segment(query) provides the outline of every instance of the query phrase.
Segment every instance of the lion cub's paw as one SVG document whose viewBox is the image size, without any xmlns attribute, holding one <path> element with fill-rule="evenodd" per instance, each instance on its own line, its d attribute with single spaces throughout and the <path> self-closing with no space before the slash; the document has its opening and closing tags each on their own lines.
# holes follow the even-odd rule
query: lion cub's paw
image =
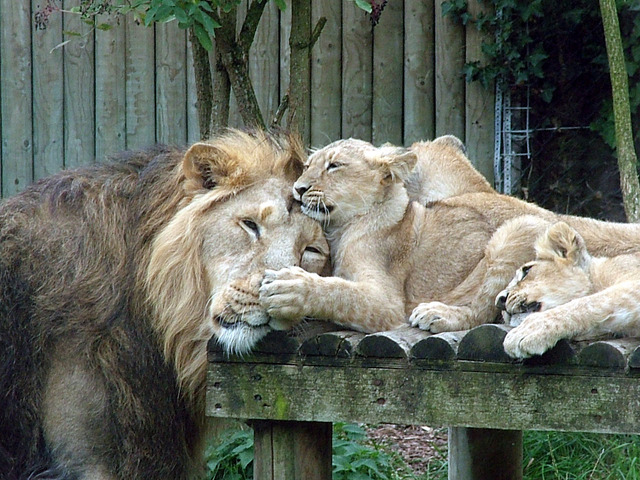
<svg viewBox="0 0 640 480">
<path fill-rule="evenodd" d="M 511 330 L 506 336 L 503 343 L 505 351 L 508 355 L 514 358 L 521 359 L 528 358 L 535 355 L 541 355 L 555 345 L 559 339 L 557 335 L 553 333 L 553 329 L 546 317 L 545 313 L 532 313 L 517 327 Z"/>
<path fill-rule="evenodd" d="M 300 319 L 305 316 L 306 306 L 311 295 L 313 282 L 318 275 L 308 272 L 299 267 L 290 267 L 277 270 L 266 270 L 259 292 L 260 302 L 272 318 L 281 319 Z"/>
<path fill-rule="evenodd" d="M 408 321 L 410 325 L 434 333 L 462 330 L 467 328 L 469 314 L 470 312 L 469 308 L 447 305 L 439 302 L 420 303 L 413 311 Z"/>
</svg>

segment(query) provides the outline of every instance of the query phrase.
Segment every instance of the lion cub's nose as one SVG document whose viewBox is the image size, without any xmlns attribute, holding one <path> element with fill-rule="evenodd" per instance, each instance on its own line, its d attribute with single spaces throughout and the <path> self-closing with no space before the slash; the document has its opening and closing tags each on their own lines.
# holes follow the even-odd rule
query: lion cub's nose
<svg viewBox="0 0 640 480">
<path fill-rule="evenodd" d="M 294 183 L 294 191 L 297 195 L 297 201 L 298 199 L 299 201 L 306 191 L 308 191 L 309 187 L 310 186 L 296 183 L 295 185 Z"/>
</svg>

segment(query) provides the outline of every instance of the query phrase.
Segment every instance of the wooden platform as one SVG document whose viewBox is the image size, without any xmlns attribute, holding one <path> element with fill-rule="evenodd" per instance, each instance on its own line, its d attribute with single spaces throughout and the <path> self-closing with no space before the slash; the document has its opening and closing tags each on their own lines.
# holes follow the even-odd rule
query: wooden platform
<svg viewBox="0 0 640 480">
<path fill-rule="evenodd" d="M 625 339 L 580 343 L 561 342 L 545 355 L 522 362 L 513 361 L 503 351 L 502 342 L 509 328 L 502 325 L 484 325 L 468 331 L 433 335 L 411 328 L 369 335 L 343 331 L 298 335 L 275 332 L 267 337 L 253 354 L 244 358 L 229 357 L 211 341 L 207 399 L 207 415 L 256 420 L 256 479 L 330 479 L 330 463 L 326 465 L 326 449 L 330 452 L 331 422 L 337 421 L 450 426 L 450 479 L 521 479 L 522 430 L 551 430 L 626 433 L 640 433 L 640 339 Z M 287 457 L 292 461 L 287 474 L 274 472 L 275 457 Z M 290 438 L 289 447 L 278 448 L 278 438 Z M 293 445 L 305 445 L 305 455 L 294 453 Z M 266 459 L 259 456 L 268 440 L 270 452 Z M 307 467 L 311 467 L 312 476 L 298 476 Z"/>
</svg>

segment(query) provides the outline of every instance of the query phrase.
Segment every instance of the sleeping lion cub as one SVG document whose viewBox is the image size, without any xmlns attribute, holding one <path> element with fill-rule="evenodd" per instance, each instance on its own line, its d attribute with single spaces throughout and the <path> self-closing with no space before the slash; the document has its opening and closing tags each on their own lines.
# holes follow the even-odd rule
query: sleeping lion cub
<svg viewBox="0 0 640 480">
<path fill-rule="evenodd" d="M 608 258 L 591 256 L 588 252 L 583 239 L 575 230 L 562 221 L 553 225 L 536 241 L 536 259 L 522 266 L 506 289 L 497 296 L 496 302 L 517 327 L 509 332 L 504 341 L 505 350 L 511 357 L 524 358 L 541 354 L 555 345 L 558 340 L 565 338 L 592 338 L 609 333 L 617 333 L 629 336 L 640 335 L 640 254 L 627 254 Z"/>
</svg>

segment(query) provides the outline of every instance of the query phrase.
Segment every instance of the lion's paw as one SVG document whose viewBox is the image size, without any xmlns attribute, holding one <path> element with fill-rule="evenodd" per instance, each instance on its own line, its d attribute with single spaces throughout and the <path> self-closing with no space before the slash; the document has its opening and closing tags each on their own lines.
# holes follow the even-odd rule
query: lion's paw
<svg viewBox="0 0 640 480">
<path fill-rule="evenodd" d="M 506 336 L 503 343 L 505 351 L 508 355 L 514 358 L 521 359 L 528 358 L 535 355 L 541 355 L 554 346 L 559 339 L 552 331 L 543 313 L 532 313 L 519 326 L 511 330 Z"/>
<path fill-rule="evenodd" d="M 451 306 L 438 302 L 420 303 L 413 311 L 408 321 L 410 325 L 434 333 L 462 330 L 467 328 L 470 311 L 468 307 Z"/>
<path fill-rule="evenodd" d="M 306 315 L 306 308 L 315 276 L 317 275 L 306 271 L 299 267 L 289 267 L 278 270 L 266 270 L 259 292 L 260 302 L 270 317 L 277 319 L 300 319 Z"/>
</svg>

